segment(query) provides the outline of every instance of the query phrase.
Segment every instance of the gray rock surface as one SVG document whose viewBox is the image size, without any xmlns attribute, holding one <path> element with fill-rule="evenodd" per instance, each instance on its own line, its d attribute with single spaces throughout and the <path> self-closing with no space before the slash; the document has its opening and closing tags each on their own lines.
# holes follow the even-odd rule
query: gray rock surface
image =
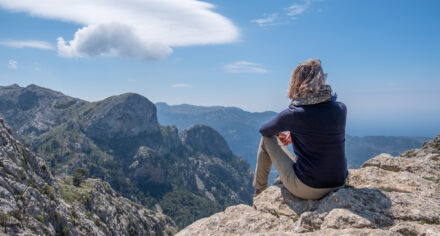
<svg viewBox="0 0 440 236">
<path fill-rule="evenodd" d="M 198 124 L 191 127 L 181 132 L 179 136 L 184 144 L 192 147 L 195 151 L 199 151 L 203 153 L 208 155 L 212 155 L 226 158 L 232 156 L 232 152 L 229 147 L 226 141 L 217 131 L 210 127 L 205 125 Z"/>
<path fill-rule="evenodd" d="M 160 127 L 156 117 L 156 106 L 146 98 L 141 95 L 130 93 L 110 97 L 98 102 L 88 104 L 88 106 L 84 107 L 85 111 L 81 117 L 81 122 L 88 137 L 92 138 L 95 142 L 104 147 L 112 146 L 113 143 L 123 143 L 127 140 L 131 140 L 131 142 L 141 142 L 145 145 L 146 144 L 151 147 L 159 147 L 162 141 Z M 121 152 L 128 152 L 127 147 L 123 146 Z"/>
<path fill-rule="evenodd" d="M 360 169 L 350 169 L 346 187 L 330 193 L 319 200 L 305 200 L 295 197 L 281 185 L 271 186 L 258 196 L 254 198 L 253 206 L 243 205 L 231 206 L 224 211 L 195 222 L 178 233 L 180 235 L 326 235 L 440 235 L 440 135 L 424 144 L 422 148 L 408 151 L 397 157 L 393 157 L 387 154 L 381 154 L 365 162 Z"/>
<path fill-rule="evenodd" d="M 14 235 L 164 235 L 173 234 L 176 230 L 175 223 L 168 217 L 160 213 L 149 210 L 120 196 L 107 183 L 97 179 L 88 179 L 77 187 L 72 185 L 70 177 L 55 179 L 42 159 L 38 157 L 13 137 L 11 132 L 0 117 L 0 230 L 3 234 Z"/>
</svg>

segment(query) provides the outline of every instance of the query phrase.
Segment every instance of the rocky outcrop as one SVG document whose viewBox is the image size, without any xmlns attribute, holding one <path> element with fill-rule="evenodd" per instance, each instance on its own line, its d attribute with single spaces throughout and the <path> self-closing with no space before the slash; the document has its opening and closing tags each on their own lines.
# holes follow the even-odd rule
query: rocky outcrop
<svg viewBox="0 0 440 236">
<path fill-rule="evenodd" d="M 85 130 L 89 137 L 94 137 L 98 136 L 101 138 L 109 139 L 116 135 L 127 136 L 136 136 L 142 133 L 151 134 L 155 134 L 159 132 L 159 124 L 157 120 L 155 105 L 146 98 L 141 95 L 130 93 L 110 97 L 98 102 L 89 104 L 89 108 L 84 112 L 83 117 L 86 123 Z"/>
<path fill-rule="evenodd" d="M 13 137 L 11 131 L 4 123 L 3 119 L 0 120 L 0 232 L 10 235 L 162 235 L 173 234 L 176 229 L 174 222 L 168 217 L 160 213 L 151 211 L 120 196 L 106 183 L 96 179 L 89 179 L 77 187 L 72 185 L 70 178 L 55 179 L 42 159 L 38 157 Z"/>
<path fill-rule="evenodd" d="M 86 179 L 79 187 L 72 185 L 70 176 L 58 179 L 58 189 L 61 197 L 65 202 L 69 204 L 70 216 L 73 221 L 75 227 L 80 227 L 82 223 L 90 228 L 85 230 L 86 235 L 96 231 L 95 235 L 173 235 L 176 231 L 176 225 L 170 218 L 160 213 L 150 210 L 139 204 L 132 202 L 113 190 L 107 182 L 104 182 L 99 179 Z"/>
<path fill-rule="evenodd" d="M 110 149 L 117 154 L 121 155 L 126 154 L 130 156 L 134 154 L 139 146 L 144 145 L 157 148 L 162 144 L 162 135 L 156 114 L 156 106 L 146 98 L 141 95 L 130 93 L 120 95 L 110 97 L 98 102 L 89 104 L 83 108 L 84 112 L 81 115 L 80 119 L 86 134 L 89 137 L 103 149 L 108 150 Z"/>
<path fill-rule="evenodd" d="M 290 193 L 281 185 L 271 186 L 258 196 L 254 198 L 254 206 L 242 205 L 229 207 L 225 211 L 197 221 L 178 233 L 178 235 L 273 235 L 295 235 L 299 234 L 310 235 L 440 235 L 440 135 L 434 139 L 424 144 L 422 148 L 408 151 L 397 157 L 384 154 L 375 157 L 364 163 L 360 169 L 350 169 L 346 187 L 330 193 L 319 200 L 304 200 L 297 198 Z"/>
<path fill-rule="evenodd" d="M 192 147 L 193 150 L 198 151 L 204 153 L 208 155 L 212 155 L 226 158 L 232 156 L 232 152 L 224 138 L 215 130 L 208 126 L 199 124 L 191 127 L 185 130 L 179 135 L 183 143 L 188 146 Z"/>
</svg>

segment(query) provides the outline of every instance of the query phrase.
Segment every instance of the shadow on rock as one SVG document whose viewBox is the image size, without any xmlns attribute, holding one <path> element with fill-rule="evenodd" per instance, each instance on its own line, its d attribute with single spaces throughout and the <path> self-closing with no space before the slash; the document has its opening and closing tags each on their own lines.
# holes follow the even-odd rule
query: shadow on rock
<svg viewBox="0 0 440 236">
<path fill-rule="evenodd" d="M 319 200 L 305 200 L 296 197 L 292 194 L 282 185 L 277 185 L 281 190 L 281 195 L 284 202 L 299 218 L 297 225 L 300 229 L 308 226 L 322 228 L 382 228 L 394 225 L 393 220 L 389 217 L 389 213 L 392 203 L 390 199 L 378 189 L 370 188 L 359 188 L 347 187 L 336 190 L 329 193 Z"/>
</svg>

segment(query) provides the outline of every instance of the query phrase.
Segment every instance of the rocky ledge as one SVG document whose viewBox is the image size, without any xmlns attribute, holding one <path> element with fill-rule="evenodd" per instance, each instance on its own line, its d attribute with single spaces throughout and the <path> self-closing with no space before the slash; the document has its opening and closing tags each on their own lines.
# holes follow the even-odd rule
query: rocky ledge
<svg viewBox="0 0 440 236">
<path fill-rule="evenodd" d="M 387 154 L 381 154 L 365 162 L 360 169 L 350 169 L 346 187 L 330 193 L 319 200 L 304 200 L 297 198 L 291 194 L 281 185 L 275 185 L 270 187 L 254 199 L 253 206 L 243 205 L 231 206 L 224 211 L 195 222 L 178 233 L 178 235 L 301 235 L 430 235 L 440 235 L 440 135 L 434 139 L 424 144 L 422 148 L 408 151 L 397 157 L 393 157 Z"/>
</svg>

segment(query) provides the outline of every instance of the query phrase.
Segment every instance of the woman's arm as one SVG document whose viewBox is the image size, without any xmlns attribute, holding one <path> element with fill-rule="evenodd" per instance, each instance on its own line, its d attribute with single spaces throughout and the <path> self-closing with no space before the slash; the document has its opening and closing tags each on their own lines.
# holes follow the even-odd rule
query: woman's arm
<svg viewBox="0 0 440 236">
<path fill-rule="evenodd" d="M 278 114 L 275 118 L 270 121 L 262 126 L 259 131 L 263 136 L 265 136 L 269 137 L 277 134 L 280 132 L 287 131 L 292 124 L 291 125 L 292 112 L 288 109 L 286 109 Z"/>
</svg>

